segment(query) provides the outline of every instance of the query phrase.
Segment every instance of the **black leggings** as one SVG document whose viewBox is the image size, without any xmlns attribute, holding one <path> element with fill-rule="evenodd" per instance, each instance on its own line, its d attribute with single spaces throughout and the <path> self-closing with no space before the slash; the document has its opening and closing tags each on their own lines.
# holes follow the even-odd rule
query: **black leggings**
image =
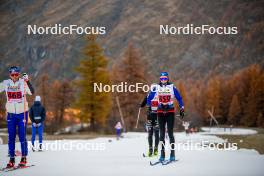
<svg viewBox="0 0 264 176">
<path fill-rule="evenodd" d="M 159 127 L 157 118 L 157 114 L 155 113 L 149 113 L 147 119 L 147 124 L 148 134 L 148 138 L 149 148 L 152 149 L 153 147 L 153 132 L 155 136 L 155 142 L 154 147 L 157 148 L 158 148 L 159 140 Z"/>
<path fill-rule="evenodd" d="M 159 113 L 158 115 L 158 119 L 160 131 L 160 140 L 163 144 L 162 143 L 161 154 L 164 155 L 165 155 L 165 139 L 166 125 L 167 123 L 167 130 L 170 141 L 171 149 L 171 155 L 174 155 L 174 151 L 175 147 L 174 145 L 175 141 L 173 133 L 174 123 L 174 113 Z"/>
</svg>

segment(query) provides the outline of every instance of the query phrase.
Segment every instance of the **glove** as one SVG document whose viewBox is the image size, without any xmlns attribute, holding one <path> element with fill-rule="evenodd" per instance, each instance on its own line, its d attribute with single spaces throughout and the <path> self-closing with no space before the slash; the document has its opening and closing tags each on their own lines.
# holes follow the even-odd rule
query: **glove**
<svg viewBox="0 0 264 176">
<path fill-rule="evenodd" d="M 29 79 L 29 77 L 27 73 L 23 73 L 22 80 L 23 78 L 25 82 L 26 80 L 26 83 Z"/>
<path fill-rule="evenodd" d="M 41 125 L 41 123 L 38 123 L 37 126 L 40 127 Z"/>
<path fill-rule="evenodd" d="M 184 108 L 181 108 L 180 110 L 180 114 L 181 118 L 183 118 L 185 114 L 184 113 Z"/>
<path fill-rule="evenodd" d="M 37 127 L 37 124 L 35 123 L 32 124 L 34 125 L 32 126 Z"/>
</svg>

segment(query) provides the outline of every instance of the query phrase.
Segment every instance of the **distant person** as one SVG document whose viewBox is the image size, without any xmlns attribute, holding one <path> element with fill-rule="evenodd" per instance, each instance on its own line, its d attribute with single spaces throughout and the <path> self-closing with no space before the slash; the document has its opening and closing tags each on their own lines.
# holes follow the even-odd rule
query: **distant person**
<svg viewBox="0 0 264 176">
<path fill-rule="evenodd" d="M 35 147 L 34 145 L 36 133 L 36 131 L 38 132 L 39 140 L 39 151 L 42 151 L 42 145 L 44 122 L 46 116 L 46 112 L 44 107 L 42 106 L 41 102 L 41 98 L 40 96 L 36 96 L 35 99 L 35 101 L 33 105 L 30 109 L 30 119 L 32 123 L 32 140 L 31 138 L 32 146 L 32 150 L 35 151 Z"/>
<path fill-rule="evenodd" d="M 230 125 L 230 133 L 232 133 L 233 125 Z"/>
<path fill-rule="evenodd" d="M 183 121 L 182 125 L 183 125 L 186 135 L 188 135 L 189 131 L 189 127 L 190 123 L 189 122 L 185 122 Z"/>
<path fill-rule="evenodd" d="M 121 136 L 121 131 L 123 127 L 122 126 L 121 122 L 117 122 L 116 126 L 115 124 L 116 134 L 117 139 L 118 141 Z"/>
<path fill-rule="evenodd" d="M 5 92 L 7 100 L 6 105 L 7 117 L 8 139 L 8 151 L 10 158 L 6 168 L 11 168 L 15 166 L 15 151 L 16 133 L 18 133 L 19 140 L 21 144 L 21 154 L 22 152 L 21 160 L 18 167 L 24 167 L 27 163 L 27 158 L 28 151 L 27 149 L 26 130 L 28 118 L 28 103 L 26 99 L 26 94 L 30 95 L 34 94 L 34 90 L 30 82 L 29 83 L 29 78 L 27 74 L 23 72 L 22 78 L 20 78 L 21 74 L 20 73 L 20 68 L 16 66 L 9 67 L 9 75 L 10 79 L 5 80 L 2 82 L 0 82 L 0 92 Z"/>
</svg>

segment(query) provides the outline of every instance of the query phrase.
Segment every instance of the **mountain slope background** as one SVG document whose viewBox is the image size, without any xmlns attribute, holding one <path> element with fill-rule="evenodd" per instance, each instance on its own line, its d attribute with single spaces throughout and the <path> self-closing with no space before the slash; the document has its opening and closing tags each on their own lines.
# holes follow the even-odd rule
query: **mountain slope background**
<svg viewBox="0 0 264 176">
<path fill-rule="evenodd" d="M 0 78 L 2 79 L 7 76 L 7 68 L 14 64 L 19 65 L 35 79 L 42 73 L 48 73 L 53 79 L 68 78 L 73 79 L 77 76 L 73 69 L 82 57 L 81 50 L 85 43 L 85 37 L 80 35 L 28 35 L 26 26 L 30 24 L 40 26 L 52 26 L 57 23 L 66 26 L 73 24 L 84 26 L 106 26 L 107 35 L 99 36 L 98 40 L 104 49 L 105 54 L 110 60 L 109 71 L 114 63 L 119 61 L 129 42 L 140 50 L 142 56 L 148 63 L 149 72 L 156 76 L 162 70 L 168 70 L 174 78 L 192 78 L 205 77 L 215 74 L 230 74 L 249 65 L 257 63 L 263 67 L 264 63 L 263 55 L 264 47 L 264 1 L 243 1 L 239 0 L 231 1 L 205 1 L 165 0 L 159 1 L 143 0 L 111 0 L 107 1 L 99 0 L 77 0 L 73 1 L 65 0 L 40 0 L 36 1 L 30 0 L 21 1 L 9 0 L 0 1 Z M 239 33 L 234 35 L 159 35 L 159 24 L 175 26 L 184 26 L 189 23 L 197 26 L 208 24 L 215 26 L 237 26 Z"/>
</svg>

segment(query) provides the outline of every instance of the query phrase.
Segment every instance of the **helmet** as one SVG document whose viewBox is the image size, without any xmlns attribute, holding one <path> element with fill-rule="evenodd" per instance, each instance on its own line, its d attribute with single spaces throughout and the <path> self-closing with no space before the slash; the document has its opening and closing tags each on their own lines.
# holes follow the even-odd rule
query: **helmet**
<svg viewBox="0 0 264 176">
<path fill-rule="evenodd" d="M 165 76 L 169 78 L 169 76 L 168 72 L 160 72 L 160 77 L 165 77 Z"/>
<path fill-rule="evenodd" d="M 169 80 L 168 73 L 166 72 L 161 72 L 160 75 L 160 81 L 164 81 L 168 82 Z"/>
<path fill-rule="evenodd" d="M 9 68 L 9 72 L 10 74 L 13 73 L 20 73 L 20 68 L 16 66 L 13 66 Z"/>
<path fill-rule="evenodd" d="M 167 76 L 168 77 L 169 76 L 167 72 L 161 72 L 160 74 L 160 78 L 162 76 Z"/>
</svg>

